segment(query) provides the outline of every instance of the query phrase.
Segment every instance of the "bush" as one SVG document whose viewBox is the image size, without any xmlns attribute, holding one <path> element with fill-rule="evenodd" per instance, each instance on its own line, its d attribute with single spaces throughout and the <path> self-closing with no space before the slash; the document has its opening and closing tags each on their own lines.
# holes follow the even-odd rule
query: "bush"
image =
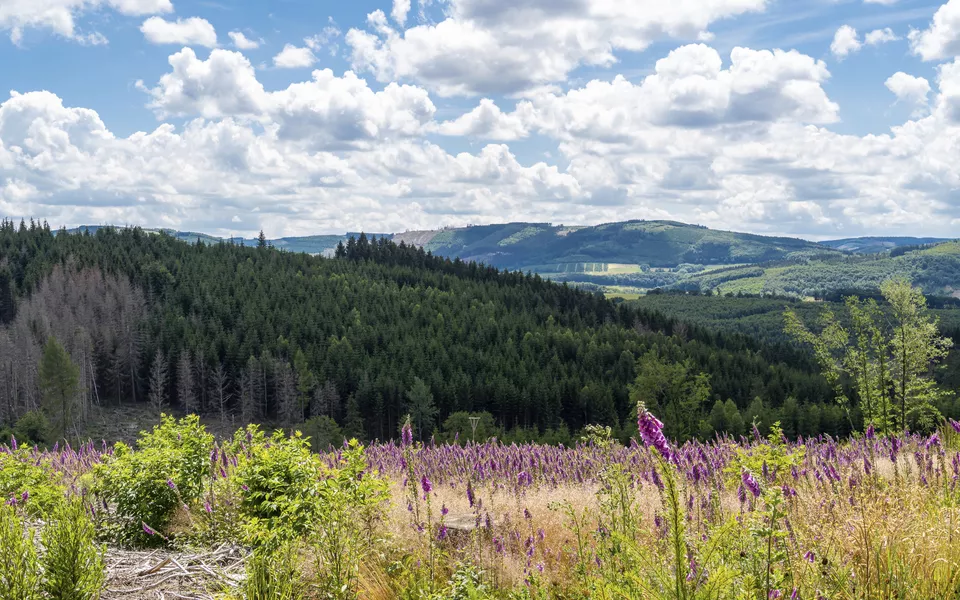
<svg viewBox="0 0 960 600">
<path fill-rule="evenodd" d="M 301 538 L 316 521 L 318 514 L 322 467 L 321 459 L 311 451 L 308 441 L 298 432 L 287 438 L 282 431 L 275 431 L 269 439 L 254 424 L 245 431 L 237 432 L 234 444 L 240 450 L 234 479 L 241 499 L 240 509 L 245 521 L 243 526 L 247 542 L 256 545 L 277 546 L 280 542 Z"/>
<path fill-rule="evenodd" d="M 46 443 L 49 438 L 49 424 L 44 414 L 38 411 L 30 411 L 21 416 L 13 428 L 13 433 L 20 442 L 26 445 L 41 445 Z"/>
<path fill-rule="evenodd" d="M 309 441 L 309 443 L 315 452 L 322 453 L 327 451 L 331 446 L 336 447 L 340 446 L 344 440 L 344 436 L 342 430 L 335 420 L 328 416 L 320 416 L 309 419 L 298 428 Z"/>
<path fill-rule="evenodd" d="M 0 502 L 13 502 L 30 516 L 41 517 L 47 514 L 63 499 L 65 491 L 63 487 L 57 484 L 58 475 L 48 462 L 38 462 L 25 447 L 18 450 L 0 453 Z"/>
<path fill-rule="evenodd" d="M 0 600 L 41 600 L 40 591 L 39 568 L 32 534 L 27 534 L 23 523 L 13 507 L 0 503 L 0 556 Z"/>
<path fill-rule="evenodd" d="M 45 553 L 43 557 L 43 589 L 49 598 L 60 600 L 94 600 L 98 598 L 106 580 L 104 558 L 105 548 L 94 543 L 95 530 L 82 499 L 75 498 L 63 502 L 54 510 L 51 520 L 42 531 L 41 538 Z"/>
<path fill-rule="evenodd" d="M 246 577 L 241 588 L 241 596 L 243 600 L 297 600 L 304 597 L 298 558 L 295 547 L 291 542 L 285 542 L 275 549 L 259 548 L 249 555 L 246 562 Z"/>
<path fill-rule="evenodd" d="M 368 465 L 363 446 L 353 439 L 340 455 L 334 468 L 325 471 L 319 492 L 320 500 L 313 542 L 316 559 L 316 571 L 321 580 L 320 588 L 326 591 L 328 597 L 341 598 L 355 598 L 359 581 L 359 570 L 372 545 L 373 530 L 381 514 L 381 507 L 388 497 L 387 484 L 376 475 L 367 472 Z"/>
<path fill-rule="evenodd" d="M 116 443 L 113 456 L 106 456 L 102 464 L 96 466 L 94 490 L 101 499 L 114 504 L 119 520 L 116 524 L 120 536 L 126 541 L 146 544 L 157 543 L 158 537 L 152 533 L 165 531 L 177 509 L 196 501 L 202 493 L 204 475 L 209 471 L 209 456 L 213 443 L 213 436 L 207 433 L 196 416 L 190 416 L 178 421 L 164 414 L 161 423 L 149 433 L 142 432 L 135 451 L 122 443 Z"/>
</svg>

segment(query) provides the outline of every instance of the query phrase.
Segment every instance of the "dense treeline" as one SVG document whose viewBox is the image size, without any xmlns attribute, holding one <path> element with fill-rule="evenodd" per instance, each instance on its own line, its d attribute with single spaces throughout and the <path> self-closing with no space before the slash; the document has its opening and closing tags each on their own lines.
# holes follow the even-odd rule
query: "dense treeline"
<svg viewBox="0 0 960 600">
<path fill-rule="evenodd" d="M 395 434 L 403 414 L 422 405 L 426 431 L 457 411 L 492 412 L 499 427 L 539 432 L 600 422 L 629 428 L 633 406 L 628 389 L 649 352 L 708 375 L 710 391 L 699 410 L 705 423 L 718 399 L 744 412 L 777 409 L 789 398 L 799 399 L 800 411 L 829 403 L 832 392 L 807 355 L 789 346 L 767 347 L 745 337 L 683 324 L 654 311 L 613 304 L 599 296 L 528 275 L 433 256 L 418 249 L 362 236 L 337 249 L 337 258 L 327 259 L 261 247 L 191 244 L 137 229 L 100 229 L 96 234 L 54 235 L 46 225 L 4 222 L 0 230 L 0 288 L 5 326 L 0 332 L 0 418 L 8 422 L 41 405 L 37 364 L 50 335 L 59 339 L 79 368 L 85 403 L 142 402 L 240 418 L 294 423 L 316 417 L 331 418 L 352 434 L 383 439 Z M 807 426 L 805 433 L 843 433 L 844 424 L 833 418 Z"/>
</svg>

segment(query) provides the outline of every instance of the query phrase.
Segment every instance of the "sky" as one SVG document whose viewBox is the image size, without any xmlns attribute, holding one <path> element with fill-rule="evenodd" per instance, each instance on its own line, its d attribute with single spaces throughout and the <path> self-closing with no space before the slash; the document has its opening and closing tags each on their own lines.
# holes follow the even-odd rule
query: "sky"
<svg viewBox="0 0 960 600">
<path fill-rule="evenodd" d="M 251 235 L 262 229 L 271 237 L 352 231 L 391 232 L 514 221 L 589 224 L 636 219 L 669 219 L 732 230 L 823 239 L 868 235 L 959 236 L 960 217 L 960 0 L 405 0 L 0 0 L 0 217 L 46 219 L 53 227 L 104 224 L 164 227 L 223 235 Z"/>
</svg>

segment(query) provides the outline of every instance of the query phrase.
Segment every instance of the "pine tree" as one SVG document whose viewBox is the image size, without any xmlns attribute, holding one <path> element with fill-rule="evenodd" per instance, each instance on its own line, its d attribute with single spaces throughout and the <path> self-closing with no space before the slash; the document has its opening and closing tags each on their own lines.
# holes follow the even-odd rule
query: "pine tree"
<svg viewBox="0 0 960 600">
<path fill-rule="evenodd" d="M 265 235 L 262 229 L 261 229 L 258 236 L 257 241 L 257 248 L 267 248 L 267 240 Z"/>
<path fill-rule="evenodd" d="M 149 403 L 156 413 L 160 414 L 163 410 L 167 400 L 168 368 L 167 360 L 162 351 L 163 350 L 157 349 L 150 371 L 149 388 Z"/>
<path fill-rule="evenodd" d="M 64 438 L 68 430 L 74 426 L 74 417 L 79 389 L 79 368 L 74 364 L 66 350 L 54 337 L 50 336 L 44 348 L 39 367 L 39 383 L 42 396 L 43 407 L 52 425 L 52 430 L 58 438 Z"/>
<path fill-rule="evenodd" d="M 422 440 L 425 433 L 431 432 L 439 412 L 435 404 L 433 395 L 428 385 L 420 377 L 415 377 L 413 387 L 407 392 L 408 404 L 408 410 L 418 437 Z"/>
<path fill-rule="evenodd" d="M 346 408 L 346 415 L 343 428 L 344 435 L 348 438 L 354 438 L 363 441 L 365 437 L 365 428 L 358 401 L 355 395 L 349 395 Z"/>
</svg>

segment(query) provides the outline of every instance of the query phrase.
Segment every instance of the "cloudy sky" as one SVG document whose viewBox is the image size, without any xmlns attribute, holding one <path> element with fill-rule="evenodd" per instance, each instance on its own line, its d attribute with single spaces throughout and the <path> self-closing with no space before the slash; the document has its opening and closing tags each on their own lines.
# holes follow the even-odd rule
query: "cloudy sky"
<svg viewBox="0 0 960 600">
<path fill-rule="evenodd" d="M 358 230 L 391 231 L 519 220 L 585 225 L 634 218 L 667 218 L 735 230 L 825 238 L 872 234 L 960 236 L 960 0 L 508 0 L 0 0 L 0 216 L 46 218 L 53 226 L 112 223 L 246 235 L 263 228 L 271 237 Z"/>
</svg>

